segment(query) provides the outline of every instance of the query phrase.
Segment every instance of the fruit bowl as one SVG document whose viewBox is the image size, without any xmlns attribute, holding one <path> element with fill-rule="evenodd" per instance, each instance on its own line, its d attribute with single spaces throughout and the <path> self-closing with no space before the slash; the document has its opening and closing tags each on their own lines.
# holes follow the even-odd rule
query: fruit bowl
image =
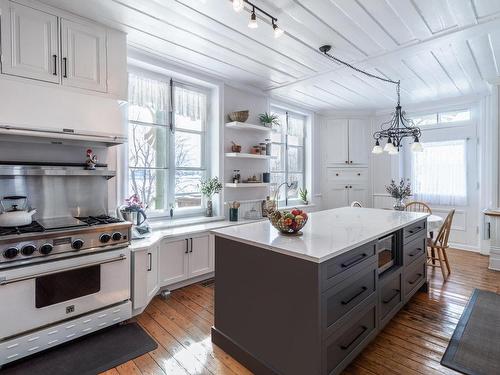
<svg viewBox="0 0 500 375">
<path fill-rule="evenodd" d="M 290 211 L 278 211 L 276 210 L 269 213 L 268 217 L 272 225 L 283 234 L 290 235 L 300 235 L 303 233 L 299 231 L 306 225 L 308 218 L 307 213 L 299 209 L 296 208 Z"/>
</svg>

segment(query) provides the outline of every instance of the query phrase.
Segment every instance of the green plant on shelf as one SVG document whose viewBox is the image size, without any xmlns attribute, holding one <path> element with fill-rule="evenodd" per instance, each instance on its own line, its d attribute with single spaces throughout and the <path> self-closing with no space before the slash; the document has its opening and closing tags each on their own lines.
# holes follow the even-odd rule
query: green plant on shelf
<svg viewBox="0 0 500 375">
<path fill-rule="evenodd" d="M 266 113 L 259 114 L 259 119 L 261 123 L 268 127 L 276 126 L 280 126 L 280 120 L 278 115 L 276 114 L 269 113 L 265 112 Z"/>
</svg>

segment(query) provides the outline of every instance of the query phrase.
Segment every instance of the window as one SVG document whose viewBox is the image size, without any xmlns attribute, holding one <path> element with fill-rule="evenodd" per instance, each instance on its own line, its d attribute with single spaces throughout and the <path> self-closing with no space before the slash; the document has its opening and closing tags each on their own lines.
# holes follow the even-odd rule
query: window
<svg viewBox="0 0 500 375">
<path fill-rule="evenodd" d="M 298 190 L 304 187 L 305 174 L 304 169 L 305 160 L 304 138 L 305 140 L 306 117 L 297 113 L 289 112 L 273 107 L 272 112 L 279 116 L 279 126 L 274 126 L 271 135 L 272 148 L 271 173 L 271 194 L 274 195 L 276 190 L 281 183 L 287 182 L 294 185 L 291 189 L 284 185 L 280 190 L 280 194 L 279 199 L 283 205 L 287 205 L 292 201 L 298 199 Z"/>
<path fill-rule="evenodd" d="M 417 127 L 423 127 L 431 125 L 436 125 L 454 123 L 467 121 L 471 121 L 471 111 L 468 109 L 464 110 L 456 110 L 454 111 L 434 113 L 411 117 L 411 119 Z"/>
<path fill-rule="evenodd" d="M 198 188 L 199 182 L 207 173 L 206 143 L 207 115 L 207 106 L 208 94 L 204 89 L 166 80 L 156 79 L 130 74 L 129 79 L 129 193 L 137 193 L 150 212 L 160 215 L 171 207 L 176 208 L 176 214 L 191 213 L 202 210 L 201 195 Z"/>
<path fill-rule="evenodd" d="M 466 140 L 452 140 L 448 141 L 423 143 L 424 152 L 420 153 L 412 153 L 411 170 L 411 177 L 414 200 L 424 201 L 430 204 L 445 205 L 467 205 L 467 169 Z"/>
</svg>

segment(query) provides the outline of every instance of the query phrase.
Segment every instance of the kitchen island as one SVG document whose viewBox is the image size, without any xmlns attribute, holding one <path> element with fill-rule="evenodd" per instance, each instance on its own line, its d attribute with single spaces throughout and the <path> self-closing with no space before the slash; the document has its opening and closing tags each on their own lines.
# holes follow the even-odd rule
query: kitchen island
<svg viewBox="0 0 500 375">
<path fill-rule="evenodd" d="M 426 288 L 426 214 L 350 207 L 312 213 L 301 237 L 280 235 L 267 221 L 214 230 L 216 255 L 215 320 L 212 330 L 212 341 L 257 374 L 307 375 L 340 373 L 417 291 Z"/>
</svg>

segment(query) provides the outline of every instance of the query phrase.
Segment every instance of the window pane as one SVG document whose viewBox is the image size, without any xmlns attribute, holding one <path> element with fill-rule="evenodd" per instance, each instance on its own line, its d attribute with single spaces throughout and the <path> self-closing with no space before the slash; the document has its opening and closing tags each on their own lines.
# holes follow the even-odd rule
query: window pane
<svg viewBox="0 0 500 375">
<path fill-rule="evenodd" d="M 207 94 L 181 86 L 174 86 L 174 98 L 175 120 L 175 124 L 176 128 L 197 131 L 204 131 L 204 123 L 206 118 L 207 100 Z"/>
<path fill-rule="evenodd" d="M 130 123 L 129 126 L 129 132 L 128 136 L 129 140 L 128 144 L 129 150 L 129 167 L 161 168 L 165 168 L 167 165 L 167 128 L 159 126 L 145 126 Z"/>
<path fill-rule="evenodd" d="M 470 110 L 458 110 L 460 111 L 456 111 L 441 113 L 439 115 L 439 122 L 442 123 L 446 123 L 464 121 L 469 121 L 471 117 L 470 118 L 471 115 Z"/>
<path fill-rule="evenodd" d="M 271 166 L 271 171 L 284 171 L 285 167 L 284 166 L 284 161 L 283 154 L 284 146 L 282 145 L 276 144 L 272 144 L 271 147 L 271 153 L 273 158 L 270 162 Z"/>
<path fill-rule="evenodd" d="M 175 125 L 176 129 L 181 129 L 197 131 L 202 131 L 204 127 L 203 122 L 201 118 L 195 119 L 186 116 L 176 115 L 175 118 Z"/>
<path fill-rule="evenodd" d="M 202 168 L 202 152 L 201 135 L 199 134 L 188 133 L 179 131 L 175 131 L 175 154 L 176 167 L 183 167 Z"/>
<path fill-rule="evenodd" d="M 129 191 L 133 194 L 137 194 L 146 207 L 149 212 L 153 211 L 164 210 L 166 206 L 167 189 L 166 191 L 167 172 L 166 170 L 142 169 L 129 169 Z"/>
<path fill-rule="evenodd" d="M 455 140 L 453 141 L 423 143 L 424 152 L 418 153 L 412 153 L 412 187 L 415 199 L 424 201 L 428 203 L 440 205 L 467 205 L 467 197 L 466 140 Z"/>
<path fill-rule="evenodd" d="M 272 200 L 278 186 L 284 182 L 285 182 L 285 173 L 271 173 L 271 183 L 270 194 Z M 277 200 L 284 200 L 284 196 L 285 188 L 283 185 L 280 190 L 280 195 Z"/>
<path fill-rule="evenodd" d="M 271 140 L 272 142 L 281 143 L 283 142 L 281 130 L 277 131 L 272 131 L 271 134 Z"/>
<path fill-rule="evenodd" d="M 302 146 L 303 144 L 303 139 L 302 137 L 294 136 L 289 135 L 288 138 L 288 144 L 292 146 Z"/>
<path fill-rule="evenodd" d="M 288 171 L 291 172 L 302 172 L 303 170 L 303 148 L 293 147 L 289 147 L 288 150 Z"/>
<path fill-rule="evenodd" d="M 293 188 L 288 189 L 288 199 L 298 198 L 298 194 L 299 188 L 303 188 L 303 174 L 296 173 L 292 173 L 288 175 L 288 184 L 294 184 L 295 188 L 291 187 Z"/>
<path fill-rule="evenodd" d="M 205 171 L 180 170 L 176 170 L 175 175 L 175 193 L 178 194 L 196 193 L 200 191 L 199 185 L 201 180 L 205 175 Z"/>
<path fill-rule="evenodd" d="M 201 207 L 202 205 L 202 198 L 201 194 L 199 194 L 194 193 L 188 195 L 176 196 L 175 201 L 175 208 L 181 209 L 184 208 L 192 208 Z"/>
<path fill-rule="evenodd" d="M 422 126 L 436 124 L 437 122 L 437 114 L 435 113 L 433 114 L 419 116 L 411 118 L 416 126 Z"/>
</svg>

